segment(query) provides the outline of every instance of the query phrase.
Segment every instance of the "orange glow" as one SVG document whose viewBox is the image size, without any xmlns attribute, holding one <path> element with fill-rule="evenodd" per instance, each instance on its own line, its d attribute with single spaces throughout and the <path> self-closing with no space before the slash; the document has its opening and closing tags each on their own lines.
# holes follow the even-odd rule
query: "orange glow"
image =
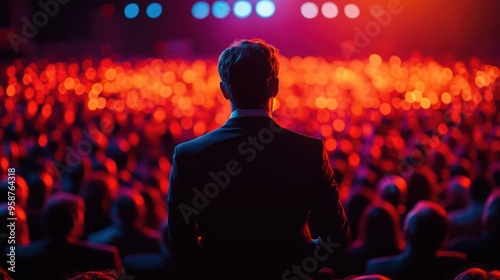
<svg viewBox="0 0 500 280">
<path fill-rule="evenodd" d="M 29 118 L 34 117 L 38 109 L 38 105 L 37 104 L 34 100 L 30 100 L 27 105 L 27 117 Z"/>
<path fill-rule="evenodd" d="M 117 71 L 115 70 L 116 69 L 110 68 L 105 71 L 104 76 L 106 80 L 111 81 L 115 80 L 115 79 L 117 75 Z"/>
<path fill-rule="evenodd" d="M 345 126 L 345 122 L 341 119 L 337 119 L 333 121 L 333 126 L 334 130 L 338 132 L 342 132 L 344 130 Z"/>
<path fill-rule="evenodd" d="M 39 136 L 38 141 L 38 145 L 41 147 L 45 147 L 47 145 L 48 141 L 47 135 L 45 134 L 43 134 Z"/>
<path fill-rule="evenodd" d="M 138 146 L 140 141 L 139 135 L 135 132 L 131 132 L 128 137 L 128 139 L 129 143 L 133 146 Z"/>
<path fill-rule="evenodd" d="M 166 112 L 164 112 L 166 111 L 162 109 L 158 109 L 154 112 L 153 116 L 154 120 L 158 122 L 163 122 L 167 116 Z"/>
<path fill-rule="evenodd" d="M 445 104 L 449 104 L 451 101 L 451 94 L 447 92 L 443 92 L 441 96 L 441 101 Z"/>
<path fill-rule="evenodd" d="M 85 73 L 85 77 L 89 80 L 91 80 L 95 79 L 97 73 L 95 69 L 93 68 L 88 68 Z"/>
<path fill-rule="evenodd" d="M 382 60 L 380 56 L 376 54 L 373 54 L 369 56 L 369 62 L 372 66 L 377 67 L 378 67 L 382 64 Z"/>
<path fill-rule="evenodd" d="M 52 108 L 49 104 L 45 104 L 42 108 L 42 116 L 47 119 L 48 119 L 52 113 Z"/>
<path fill-rule="evenodd" d="M 337 147 L 337 141 L 333 138 L 327 138 L 325 141 L 325 146 L 326 150 L 332 152 L 330 151 L 334 151 Z"/>
<path fill-rule="evenodd" d="M 197 121 L 193 127 L 193 134 L 197 137 L 202 135 L 206 132 L 207 128 L 204 122 L 200 121 Z"/>
<path fill-rule="evenodd" d="M 431 103 L 429 99 L 425 97 L 421 99 L 420 104 L 423 109 L 429 109 L 431 105 Z"/>
<path fill-rule="evenodd" d="M 390 104 L 384 102 L 384 103 L 381 104 L 379 108 L 380 112 L 384 115 L 389 115 L 391 111 L 391 107 Z"/>
<path fill-rule="evenodd" d="M 333 133 L 333 130 L 331 126 L 326 124 L 325 124 L 320 127 L 320 129 L 321 133 L 324 138 L 331 137 Z"/>
<path fill-rule="evenodd" d="M 357 153 L 351 153 L 348 158 L 348 160 L 349 164 L 353 167 L 357 167 L 360 163 L 360 155 Z"/>
<path fill-rule="evenodd" d="M 15 89 L 14 85 L 8 85 L 6 89 L 6 92 L 7 96 L 11 97 L 15 95 L 16 92 Z"/>
</svg>

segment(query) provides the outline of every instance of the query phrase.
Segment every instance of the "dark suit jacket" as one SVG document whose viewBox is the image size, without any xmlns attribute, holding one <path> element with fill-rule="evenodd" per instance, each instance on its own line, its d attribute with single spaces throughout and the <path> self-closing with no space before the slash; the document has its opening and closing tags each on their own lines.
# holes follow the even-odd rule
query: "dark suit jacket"
<svg viewBox="0 0 500 280">
<path fill-rule="evenodd" d="M 12 277 L 17 280 L 27 280 L 38 279 L 57 280 L 75 276 L 75 274 L 92 270 L 101 270 L 108 269 L 115 270 L 121 273 L 122 265 L 117 249 L 111 246 L 99 245 L 94 245 L 84 242 L 69 243 L 64 241 L 55 242 L 47 240 L 43 240 L 31 244 L 25 247 L 18 247 L 16 250 L 16 266 L 15 273 L 11 273 Z"/>
<path fill-rule="evenodd" d="M 346 249 L 350 240 L 349 225 L 339 198 L 337 187 L 327 154 L 320 139 L 310 138 L 280 127 L 272 119 L 265 117 L 239 117 L 229 119 L 222 127 L 198 138 L 179 145 L 175 149 L 170 179 L 168 202 L 169 239 L 173 261 L 187 276 L 208 279 L 278 279 L 295 264 L 301 267 L 306 256 L 312 256 L 315 249 L 307 232 L 308 215 L 315 219 L 315 231 L 325 241 L 337 244 L 328 252 L 329 260 Z M 324 251 L 319 259 L 324 260 Z"/>
</svg>

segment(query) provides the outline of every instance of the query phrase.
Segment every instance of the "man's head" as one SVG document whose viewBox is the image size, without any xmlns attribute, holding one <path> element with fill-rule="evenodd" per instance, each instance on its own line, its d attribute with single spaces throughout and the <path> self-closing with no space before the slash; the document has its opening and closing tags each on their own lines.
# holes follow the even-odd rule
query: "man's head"
<svg viewBox="0 0 500 280">
<path fill-rule="evenodd" d="M 83 233 L 84 213 L 84 209 L 85 207 L 83 199 L 76 195 L 62 192 L 57 192 L 48 201 L 44 208 L 42 219 L 51 238 L 60 240 L 69 238 L 74 239 L 78 238 Z"/>
<path fill-rule="evenodd" d="M 435 203 L 428 201 L 420 201 L 415 206 L 408 214 L 405 220 L 404 231 L 405 238 L 411 247 L 417 250 L 431 252 L 435 252 L 445 239 L 447 235 L 448 227 L 447 214 L 444 208 Z"/>
<path fill-rule="evenodd" d="M 278 50 L 260 39 L 252 39 L 248 40 L 240 40 L 233 43 L 230 47 L 223 51 L 219 58 L 218 69 L 221 80 L 220 86 L 225 98 L 230 100 L 234 108 L 243 109 L 265 109 L 271 98 L 275 97 L 278 91 L 278 80 L 279 64 L 277 56 Z"/>
</svg>

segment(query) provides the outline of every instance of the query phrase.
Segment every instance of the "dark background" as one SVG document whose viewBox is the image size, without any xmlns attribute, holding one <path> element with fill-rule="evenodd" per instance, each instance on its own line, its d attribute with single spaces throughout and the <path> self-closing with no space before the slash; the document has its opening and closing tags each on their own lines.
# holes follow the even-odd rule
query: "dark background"
<svg viewBox="0 0 500 280">
<path fill-rule="evenodd" d="M 60 56 L 79 56 L 89 54 L 99 56 L 117 54 L 121 56 L 200 57 L 216 55 L 236 38 L 261 37 L 278 47 L 284 56 L 310 55 L 349 59 L 364 58 L 375 52 L 385 57 L 394 54 L 406 57 L 416 51 L 436 58 L 452 56 L 459 59 L 475 56 L 498 59 L 500 46 L 500 0 L 399 0 L 403 12 L 391 16 L 391 21 L 372 38 L 367 46 L 347 57 L 340 47 L 342 43 L 352 41 L 356 36 L 355 28 L 364 29 L 374 18 L 369 11 L 374 4 L 386 8 L 390 0 L 366 1 L 332 0 L 341 10 L 335 19 L 326 19 L 321 15 L 313 19 L 304 19 L 300 13 L 300 5 L 309 0 L 275 0 L 276 12 L 270 19 L 259 18 L 254 11 L 247 19 L 238 19 L 232 13 L 226 19 L 217 19 L 210 15 L 206 19 L 198 20 L 191 16 L 191 7 L 197 0 L 136 0 L 141 10 L 136 19 L 125 19 L 123 12 L 125 5 L 135 1 L 69 0 L 68 4 L 59 6 L 59 12 L 26 44 L 21 44 L 21 53 L 13 53 L 7 34 L 11 32 L 22 35 L 22 16 L 32 20 L 32 15 L 42 9 L 35 0 L 0 0 L 0 46 L 3 57 L 48 57 L 51 51 Z M 159 2 L 163 7 L 163 12 L 159 18 L 151 19 L 146 16 L 145 9 L 151 2 Z M 361 9 L 360 18 L 348 19 L 343 13 L 343 7 L 349 3 L 356 3 Z M 115 14 L 109 18 L 102 17 L 101 9 L 104 4 L 112 4 L 115 8 Z M 314 1 L 319 6 L 328 0 Z M 257 0 L 250 0 L 254 7 Z M 210 5 L 215 1 L 206 0 Z M 236 1 L 229 0 L 230 5 Z M 39 0 L 45 2 L 52 0 Z"/>
</svg>

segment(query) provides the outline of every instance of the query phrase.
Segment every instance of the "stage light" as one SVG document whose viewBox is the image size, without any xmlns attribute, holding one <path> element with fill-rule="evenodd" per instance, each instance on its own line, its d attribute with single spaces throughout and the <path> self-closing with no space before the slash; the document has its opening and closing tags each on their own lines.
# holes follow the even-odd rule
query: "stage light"
<svg viewBox="0 0 500 280">
<path fill-rule="evenodd" d="M 256 11 L 259 16 L 263 18 L 267 18 L 271 17 L 274 14 L 276 9 L 275 5 L 272 1 L 266 0 L 261 0 L 263 1 L 259 1 L 256 5 Z"/>
<path fill-rule="evenodd" d="M 238 1 L 234 4 L 233 11 L 235 16 L 239 18 L 245 18 L 249 16 L 252 11 L 252 5 L 247 1 L 246 1 L 240 0 L 242 1 Z"/>
<path fill-rule="evenodd" d="M 335 3 L 331 2 L 326 2 L 322 5 L 321 10 L 321 11 L 324 17 L 331 19 L 336 17 L 337 16 L 339 11 L 337 6 Z"/>
<path fill-rule="evenodd" d="M 227 2 L 225 1 L 216 1 L 215 3 L 214 1 L 212 8 L 212 12 L 213 16 L 219 19 L 221 19 L 227 17 L 230 12 L 231 8 Z"/>
<path fill-rule="evenodd" d="M 139 12 L 139 6 L 135 3 L 130 3 L 126 5 L 124 9 L 124 14 L 126 18 L 131 19 L 135 18 L 138 16 Z"/>
<path fill-rule="evenodd" d="M 301 5 L 301 13 L 305 18 L 310 19 L 315 18 L 318 14 L 318 8 L 316 4 L 312 2 L 307 2 Z"/>
<path fill-rule="evenodd" d="M 360 10 L 358 6 L 354 4 L 347 4 L 344 8 L 344 12 L 347 17 L 353 19 L 358 17 L 360 13 Z"/>
<path fill-rule="evenodd" d="M 149 4 L 146 10 L 146 15 L 147 13 L 148 17 L 153 18 L 151 19 L 157 18 L 161 15 L 162 11 L 162 5 L 156 2 L 152 2 L 154 3 Z"/>
<path fill-rule="evenodd" d="M 208 3 L 203 1 L 199 1 L 194 4 L 191 11 L 194 18 L 195 17 L 197 19 L 203 19 L 207 17 L 209 15 L 210 11 L 210 7 Z"/>
</svg>

